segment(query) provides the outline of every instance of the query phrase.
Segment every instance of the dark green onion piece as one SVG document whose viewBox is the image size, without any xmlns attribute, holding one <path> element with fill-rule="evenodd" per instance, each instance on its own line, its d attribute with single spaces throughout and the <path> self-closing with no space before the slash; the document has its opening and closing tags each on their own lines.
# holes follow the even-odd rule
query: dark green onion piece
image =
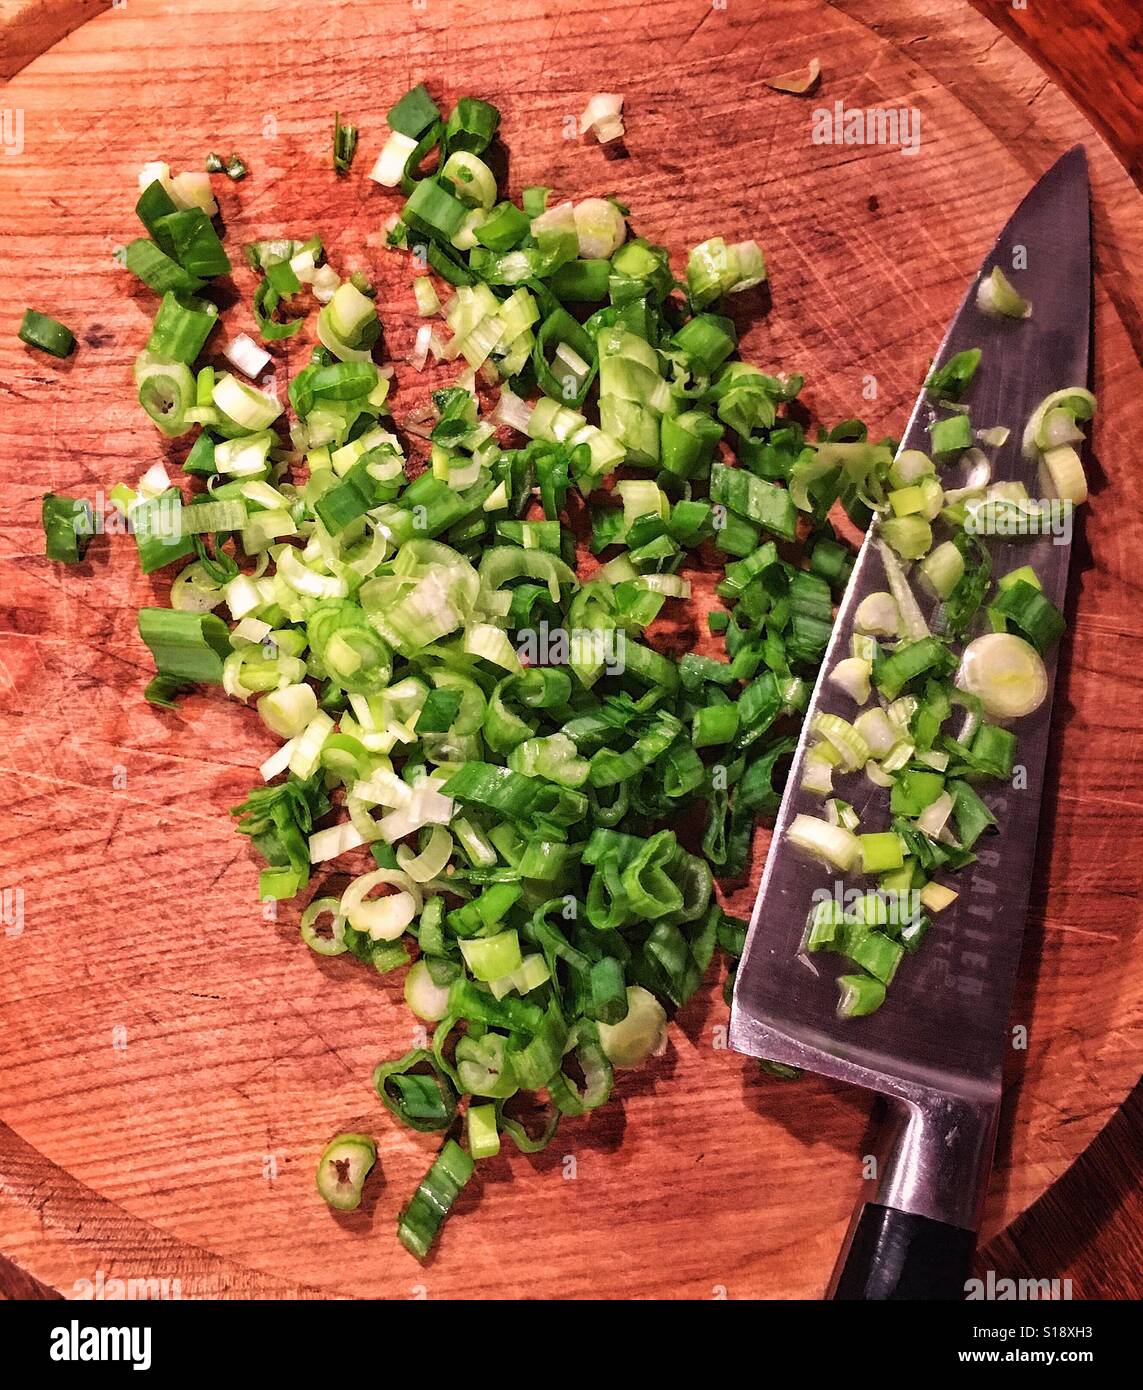
<svg viewBox="0 0 1143 1390">
<path fill-rule="evenodd" d="M 29 308 L 24 313 L 18 333 L 19 338 L 28 345 L 39 349 L 61 359 L 69 356 L 75 347 L 76 341 L 72 332 L 63 324 L 51 317 Z"/>
<path fill-rule="evenodd" d="M 355 154 L 358 138 L 358 128 L 354 125 L 341 123 L 339 113 L 335 112 L 333 127 L 333 168 L 338 175 L 343 175 L 348 172 Z"/>
<path fill-rule="evenodd" d="M 398 1237 L 405 1248 L 422 1260 L 426 1257 L 457 1197 L 474 1171 L 474 1161 L 453 1139 L 447 1139 L 410 1202 L 402 1211 L 398 1220 Z"/>
<path fill-rule="evenodd" d="M 455 1116 L 457 1100 L 451 1081 L 439 1067 L 433 1053 L 425 1049 L 413 1049 L 395 1061 L 378 1065 L 373 1072 L 373 1083 L 379 1097 L 389 1110 L 406 1125 L 421 1132 L 441 1131 L 447 1128 Z M 413 1069 L 429 1067 L 428 1072 Z"/>
<path fill-rule="evenodd" d="M 173 291 L 164 294 L 146 345 L 146 351 L 158 362 L 192 364 L 199 355 L 218 320 L 218 307 L 211 302 Z"/>
<path fill-rule="evenodd" d="M 45 553 L 49 559 L 68 564 L 80 563 L 84 558 L 94 531 L 94 516 L 90 504 L 83 500 L 60 495 L 46 494 L 42 502 L 42 523 L 45 535 Z"/>
<path fill-rule="evenodd" d="M 925 389 L 938 398 L 955 401 L 959 401 L 964 392 L 973 380 L 981 359 L 981 349 L 972 347 L 957 353 L 939 368 L 933 370 L 924 383 Z"/>
<path fill-rule="evenodd" d="M 204 281 L 186 270 L 170 257 L 148 238 L 138 238 L 129 244 L 125 253 L 125 266 L 150 288 L 161 294 L 170 291 L 192 292 L 201 288 Z"/>
<path fill-rule="evenodd" d="M 221 683 L 224 660 L 232 651 L 227 625 L 215 614 L 198 614 L 158 608 L 141 608 L 138 614 L 139 633 L 151 652 L 160 675 L 185 682 Z"/>
<path fill-rule="evenodd" d="M 231 263 L 208 216 L 198 206 L 188 209 L 175 211 L 157 218 L 150 230 L 161 248 L 190 274 L 206 279 L 230 273 Z"/>
<path fill-rule="evenodd" d="M 440 110 L 423 85 L 419 83 L 388 110 L 387 121 L 391 129 L 411 139 L 417 139 L 436 122 L 440 120 Z"/>
</svg>

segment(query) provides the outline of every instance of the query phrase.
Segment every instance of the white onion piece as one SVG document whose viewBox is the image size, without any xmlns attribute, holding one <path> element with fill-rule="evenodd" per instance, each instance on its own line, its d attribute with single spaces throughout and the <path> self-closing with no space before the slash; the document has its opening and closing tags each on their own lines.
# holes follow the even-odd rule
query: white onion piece
<svg viewBox="0 0 1143 1390">
<path fill-rule="evenodd" d="M 163 463 L 157 462 L 147 469 L 139 481 L 137 491 L 142 499 L 153 499 L 171 487 L 171 481 Z"/>
<path fill-rule="evenodd" d="M 979 698 L 985 713 L 999 719 L 1017 718 L 1032 712 L 1042 704 L 1048 693 L 1048 680 L 1043 662 L 1034 648 L 1020 637 L 1009 633 L 988 633 L 972 641 L 964 651 L 957 680 L 961 687 Z"/>
<path fill-rule="evenodd" d="M 917 817 L 916 824 L 923 832 L 935 839 L 943 832 L 954 807 L 953 797 L 946 791 L 944 791 Z"/>
<path fill-rule="evenodd" d="M 899 608 L 892 594 L 880 591 L 866 596 L 858 606 L 855 616 L 855 624 L 862 633 L 875 636 L 897 637 L 901 635 L 901 622 Z"/>
<path fill-rule="evenodd" d="M 579 132 L 582 136 L 591 128 L 601 144 L 624 135 L 624 127 L 621 117 L 624 100 L 623 95 L 599 93 L 592 96 L 579 119 Z"/>
<path fill-rule="evenodd" d="M 259 770 L 264 782 L 268 782 L 287 769 L 297 740 L 291 739 L 283 745 L 273 754 L 262 763 Z"/>
<path fill-rule="evenodd" d="M 270 354 L 260 347 L 246 334 L 239 334 L 223 348 L 223 354 L 235 367 L 252 380 L 258 379 L 271 361 Z"/>
<path fill-rule="evenodd" d="M 317 269 L 313 277 L 312 288 L 315 298 L 323 305 L 329 303 L 335 294 L 340 282 L 337 273 L 327 264 Z"/>
<path fill-rule="evenodd" d="M 417 141 L 397 131 L 392 131 L 368 176 L 372 180 L 385 187 L 395 187 L 400 183 L 408 159 L 417 146 Z"/>
<path fill-rule="evenodd" d="M 847 694 L 859 705 L 864 705 L 869 699 L 871 691 L 870 681 L 871 667 L 869 661 L 856 657 L 848 657 L 838 662 L 829 675 L 829 681 Z"/>
<path fill-rule="evenodd" d="M 433 334 L 433 327 L 429 324 L 423 324 L 418 328 L 414 347 L 407 359 L 417 372 L 423 371 L 427 361 L 430 344 Z"/>
<path fill-rule="evenodd" d="M 196 207 L 202 210 L 209 217 L 218 213 L 218 205 L 214 197 L 209 174 L 205 172 L 187 171 L 171 178 L 168 190 L 177 206 L 184 210 Z"/>
<path fill-rule="evenodd" d="M 929 636 L 930 631 L 896 555 L 883 540 L 878 543 L 890 589 L 898 607 L 904 635 L 916 640 Z"/>
<path fill-rule="evenodd" d="M 324 862 L 338 857 L 342 854 L 367 842 L 351 820 L 317 831 L 309 837 L 309 851 L 311 863 Z"/>
<path fill-rule="evenodd" d="M 527 434 L 533 407 L 505 386 L 501 389 L 500 397 L 495 408 L 489 417 L 494 424 L 510 428 L 520 433 Z"/>
<path fill-rule="evenodd" d="M 574 220 L 578 239 L 579 255 L 583 258 L 609 258 L 624 243 L 626 236 L 626 223 L 623 215 L 612 201 L 602 198 L 587 198 L 574 207 Z"/>
</svg>

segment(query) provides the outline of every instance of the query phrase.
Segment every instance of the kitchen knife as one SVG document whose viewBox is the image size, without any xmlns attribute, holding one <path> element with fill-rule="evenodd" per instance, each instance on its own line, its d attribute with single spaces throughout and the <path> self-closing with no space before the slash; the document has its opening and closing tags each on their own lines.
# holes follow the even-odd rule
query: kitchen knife
<svg viewBox="0 0 1143 1390">
<path fill-rule="evenodd" d="M 802 956 L 802 939 L 814 889 L 835 890 L 836 874 L 784 841 L 784 831 L 797 812 L 821 815 L 820 799 L 799 789 L 812 719 L 818 711 L 853 717 L 852 701 L 825 678 L 839 658 L 849 655 L 855 608 L 868 593 L 888 589 L 873 522 L 856 561 L 795 753 L 734 988 L 729 1041 L 737 1050 L 864 1087 L 887 1101 L 874 1180 L 859 1204 L 831 1284 L 832 1297 L 862 1299 L 963 1297 L 993 1153 L 1009 1015 L 1034 864 L 1056 660 L 1046 655 L 1050 695 L 1034 713 L 1015 722 L 1018 766 L 1025 770 L 1011 785 L 994 783 L 980 792 L 999 822 L 999 832 L 977 843 L 977 860 L 955 876 L 959 897 L 935 919 L 917 955 L 906 955 L 879 1011 L 847 1021 L 836 1014 L 838 956 Z M 1004 228 L 960 306 L 935 359 L 939 364 L 969 346 L 982 348 L 981 366 L 965 397 L 974 427 L 1008 426 L 1012 434 L 994 458 L 992 480 L 1020 479 L 1034 498 L 1046 495 L 1036 467 L 1021 456 L 1022 429 L 1035 407 L 1051 390 L 1088 383 L 1091 306 L 1091 264 L 1087 164 L 1079 145 L 1060 158 L 1032 189 Z M 1070 551 L 1070 526 L 1064 536 L 988 540 L 995 576 L 1030 563 L 1040 577 L 1045 595 L 1063 609 Z M 998 265 L 1033 306 L 1027 319 L 994 318 L 976 309 L 976 285 Z M 835 785 L 861 817 L 863 831 L 888 828 L 888 794 L 857 772 Z M 900 447 L 927 451 L 934 404 L 922 389 Z M 937 605 L 918 595 L 927 620 Z M 943 472 L 944 486 L 957 486 L 955 472 Z"/>
</svg>

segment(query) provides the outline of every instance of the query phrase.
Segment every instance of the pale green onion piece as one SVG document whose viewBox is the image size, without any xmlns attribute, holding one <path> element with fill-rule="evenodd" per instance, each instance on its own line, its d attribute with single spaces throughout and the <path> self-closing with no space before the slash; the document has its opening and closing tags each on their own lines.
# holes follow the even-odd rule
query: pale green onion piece
<svg viewBox="0 0 1143 1390">
<path fill-rule="evenodd" d="M 338 899 L 331 897 L 322 897 L 313 900 L 302 913 L 300 920 L 300 933 L 303 941 L 319 955 L 332 956 L 343 954 L 349 949 L 344 937 L 345 922 L 339 911 Z M 315 931 L 315 923 L 327 914 L 331 919 L 329 936 L 324 936 Z"/>
<path fill-rule="evenodd" d="M 868 744 L 854 726 L 838 716 L 827 713 L 819 713 L 813 720 L 813 731 L 833 746 L 841 756 L 841 763 L 846 770 L 853 771 L 863 766 L 870 756 Z"/>
<path fill-rule="evenodd" d="M 499 1153 L 501 1145 L 498 1127 L 497 1111 L 494 1103 L 478 1105 L 470 1105 L 466 1113 L 466 1128 L 469 1151 L 474 1159 L 493 1157 Z"/>
<path fill-rule="evenodd" d="M 1076 444 L 1083 436 L 1076 420 L 1088 421 L 1094 414 L 1097 403 L 1094 395 L 1083 387 L 1067 387 L 1051 393 L 1036 407 L 1029 419 L 1022 438 L 1022 450 L 1026 458 L 1034 459 L 1038 453 L 1065 444 Z"/>
<path fill-rule="evenodd" d="M 896 488 L 904 488 L 920 482 L 923 477 L 935 475 L 936 469 L 932 460 L 920 450 L 903 450 L 895 458 L 889 470 L 889 481 Z"/>
<path fill-rule="evenodd" d="M 1069 445 L 1059 445 L 1044 452 L 1043 459 L 1057 497 L 1077 505 L 1084 503 L 1089 495 L 1086 478 L 1082 462 L 1076 450 Z"/>
<path fill-rule="evenodd" d="M 212 403 L 228 417 L 244 429 L 254 432 L 266 430 L 281 414 L 283 407 L 277 397 L 241 382 L 230 373 L 225 373 L 216 381 L 212 394 Z"/>
<path fill-rule="evenodd" d="M 945 541 L 936 547 L 921 563 L 918 570 L 919 582 L 932 595 L 942 600 L 947 600 L 965 572 L 964 558 L 956 546 L 950 541 Z"/>
<path fill-rule="evenodd" d="M 315 832 L 309 838 L 309 855 L 312 864 L 326 862 L 363 845 L 369 842 L 350 819 Z M 292 749 L 291 744 L 286 744 L 286 748 Z"/>
<path fill-rule="evenodd" d="M 421 910 L 423 900 L 420 887 L 403 871 L 381 868 L 353 880 L 342 896 L 340 904 L 341 914 L 355 930 L 365 932 L 374 940 L 397 940 Z M 372 890 L 382 885 L 396 887 L 398 891 L 379 898 L 368 897 Z"/>
<path fill-rule="evenodd" d="M 460 951 L 469 970 L 475 979 L 485 983 L 513 973 L 522 966 L 518 935 L 514 929 L 509 929 L 492 936 L 459 941 Z"/>
<path fill-rule="evenodd" d="M 447 1016 L 450 987 L 438 985 L 433 981 L 427 962 L 421 958 L 413 964 L 406 977 L 404 996 L 410 1010 L 418 1017 L 428 1022 L 438 1022 Z"/>
<path fill-rule="evenodd" d="M 882 538 L 904 559 L 917 559 L 926 554 L 932 546 L 933 537 L 929 523 L 920 516 L 910 515 L 901 517 L 894 517 L 882 522 L 880 528 Z"/>
<path fill-rule="evenodd" d="M 441 875 L 445 869 L 452 854 L 454 845 L 453 837 L 443 825 L 437 824 L 432 827 L 425 848 L 415 856 L 407 846 L 400 845 L 396 852 L 398 866 L 416 882 L 423 884 Z"/>
<path fill-rule="evenodd" d="M 954 890 L 935 881 L 929 881 L 920 892 L 920 901 L 927 911 L 938 913 L 942 911 L 958 898 L 959 894 Z"/>
<path fill-rule="evenodd" d="M 258 712 L 269 729 L 284 738 L 292 738 L 304 732 L 317 711 L 317 697 L 311 686 L 301 683 L 286 686 L 268 693 L 257 702 Z"/>
<path fill-rule="evenodd" d="M 440 312 L 440 300 L 434 285 L 430 278 L 426 276 L 419 276 L 414 279 L 413 284 L 415 298 L 419 315 L 423 317 L 430 317 Z"/>
<path fill-rule="evenodd" d="M 983 313 L 1019 319 L 1031 317 L 1033 305 L 1016 291 L 999 267 L 994 267 L 990 274 L 979 283 L 976 295 L 976 307 Z"/>
<path fill-rule="evenodd" d="M 303 779 L 313 775 L 319 765 L 321 750 L 326 740 L 333 729 L 333 720 L 323 710 L 318 710 L 302 733 L 296 737 L 289 763 L 290 772 Z"/>
<path fill-rule="evenodd" d="M 456 196 L 464 203 L 477 206 L 487 211 L 493 207 L 497 196 L 497 185 L 495 175 L 483 160 L 466 150 L 456 150 L 448 157 L 437 177 L 451 182 L 456 190 Z"/>
<path fill-rule="evenodd" d="M 861 633 L 874 636 L 897 637 L 901 635 L 901 615 L 896 600 L 890 593 L 876 592 L 865 597 L 859 605 L 855 614 L 855 624 Z"/>
<path fill-rule="evenodd" d="M 859 839 L 851 832 L 840 826 L 832 825 L 827 821 L 799 813 L 792 821 L 786 832 L 787 839 L 794 845 L 806 851 L 830 866 L 844 873 L 854 868 L 860 857 L 861 848 Z"/>
<path fill-rule="evenodd" d="M 623 244 L 626 238 L 626 226 L 623 214 L 612 201 L 601 198 L 587 198 L 574 207 L 574 223 L 578 240 L 579 256 L 584 259 L 609 259 Z"/>
<path fill-rule="evenodd" d="M 627 999 L 627 1013 L 621 1021 L 613 1024 L 598 1023 L 599 1041 L 613 1067 L 623 1069 L 639 1066 L 662 1047 L 666 1036 L 667 1019 L 665 1011 L 655 996 L 641 986 L 628 984 L 626 991 Z"/>
<path fill-rule="evenodd" d="M 869 700 L 871 689 L 870 682 L 871 666 L 868 661 L 858 657 L 848 657 L 838 662 L 829 675 L 829 681 L 847 694 L 859 705 L 863 705 Z"/>
<path fill-rule="evenodd" d="M 306 566 L 298 550 L 290 546 L 283 546 L 277 557 L 277 573 L 292 590 L 309 598 L 345 598 L 348 593 L 348 582 L 342 577 L 320 574 Z"/>
</svg>

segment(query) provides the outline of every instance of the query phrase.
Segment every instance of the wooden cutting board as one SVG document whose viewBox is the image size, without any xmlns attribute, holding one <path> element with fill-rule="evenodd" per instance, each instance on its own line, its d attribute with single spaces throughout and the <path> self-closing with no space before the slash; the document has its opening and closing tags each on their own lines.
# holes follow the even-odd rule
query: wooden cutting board
<svg viewBox="0 0 1143 1390">
<path fill-rule="evenodd" d="M 322 233 L 335 267 L 363 266 L 378 281 L 387 352 L 398 364 L 397 415 L 421 402 L 428 381 L 401 364 L 416 332 L 407 261 L 380 251 L 378 228 L 397 202 L 363 178 L 382 142 L 384 110 L 417 79 L 448 101 L 470 90 L 501 106 L 511 192 L 540 181 L 573 198 L 619 191 L 641 232 L 683 256 L 703 235 L 756 236 L 768 250 L 773 306 L 746 295 L 735 305 L 753 361 L 806 373 L 806 402 L 829 421 L 860 412 L 877 432 L 899 432 L 933 348 L 979 259 L 1018 198 L 1062 150 L 1083 139 L 1092 165 L 1097 262 L 1094 493 L 1075 555 L 1056 721 L 1057 791 L 1048 794 L 1015 1022 L 1027 1030 L 1027 1050 L 1012 1050 L 1007 1113 L 985 1230 L 993 1234 L 1048 1187 L 1106 1122 L 1138 1074 L 1142 966 L 1136 921 L 1143 843 L 1138 755 L 1143 724 L 1140 485 L 1143 202 L 1105 145 L 1029 61 L 968 8 L 895 0 L 623 4 L 336 3 L 132 0 L 86 21 L 17 74 L 1 99 L 22 123 L 22 150 L 0 154 L 5 235 L 0 293 L 0 805 L 0 902 L 10 910 L 0 948 L 0 1252 L 68 1296 L 103 1278 L 179 1280 L 182 1295 L 817 1296 L 830 1272 L 869 1146 L 867 1097 L 813 1080 L 781 1085 L 724 1047 L 726 1015 L 716 980 L 680 1014 L 664 1059 L 619 1083 L 616 1103 L 565 1129 L 546 1154 L 484 1163 L 436 1255 L 422 1268 L 395 1243 L 394 1217 L 429 1164 L 435 1141 L 397 1129 L 369 1093 L 371 1066 L 413 1042 L 399 984 L 302 948 L 292 911 L 268 922 L 256 900 L 257 867 L 227 818 L 272 745 L 255 716 L 214 693 L 191 697 L 172 715 L 141 702 L 150 659 L 135 635 L 134 610 L 165 596 L 167 580 L 139 575 L 129 539 L 97 539 L 84 566 L 67 571 L 43 558 L 38 498 L 48 488 L 94 498 L 162 454 L 131 396 L 130 362 L 143 343 L 154 301 L 116 264 L 115 251 L 134 235 L 135 171 L 148 158 L 197 169 L 209 149 L 242 152 L 253 172 L 240 186 L 218 181 L 231 248 L 258 235 Z M 347 1126 L 375 1132 L 381 1158 L 362 1212 L 335 1217 L 314 1196 L 312 1167 L 327 1137 Z M 921 150 L 811 143 L 812 110 L 836 102 L 920 109 Z M 626 94 L 626 157 L 565 136 L 566 124 L 597 88 Z M 15 343 L 14 326 L 29 303 L 74 326 L 81 346 L 62 366 Z M 330 170 L 330 126 L 335 106 L 361 124 L 355 176 L 338 182 Z M 761 80 L 816 55 L 825 69 L 820 92 L 807 100 L 773 93 Z M 234 327 L 248 327 L 249 278 L 239 272 Z M 306 350 L 296 342 L 276 352 L 281 381 Z"/>
</svg>

